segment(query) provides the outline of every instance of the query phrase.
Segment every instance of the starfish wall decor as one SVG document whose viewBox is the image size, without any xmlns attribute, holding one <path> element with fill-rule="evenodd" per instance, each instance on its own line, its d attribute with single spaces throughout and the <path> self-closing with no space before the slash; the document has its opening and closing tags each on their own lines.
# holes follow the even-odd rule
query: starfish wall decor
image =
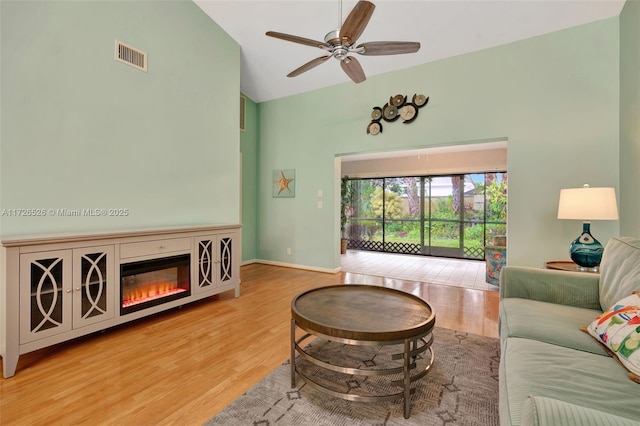
<svg viewBox="0 0 640 426">
<path fill-rule="evenodd" d="M 272 195 L 279 198 L 286 197 L 295 197 L 295 169 L 287 169 L 285 170 L 274 170 L 272 175 L 273 189 Z"/>
</svg>

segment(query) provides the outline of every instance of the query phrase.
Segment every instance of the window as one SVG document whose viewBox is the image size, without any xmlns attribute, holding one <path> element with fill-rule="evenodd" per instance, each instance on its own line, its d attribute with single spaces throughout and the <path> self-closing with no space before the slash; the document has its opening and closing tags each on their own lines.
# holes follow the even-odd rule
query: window
<svg viewBox="0 0 640 426">
<path fill-rule="evenodd" d="M 484 259 L 484 248 L 494 235 L 504 235 L 506 231 L 507 211 L 507 172 L 492 172 L 435 176 L 392 177 L 371 179 L 354 179 L 350 181 L 353 193 L 351 204 L 343 207 L 347 210 L 347 234 L 349 238 L 349 248 L 354 249 L 474 259 Z"/>
</svg>

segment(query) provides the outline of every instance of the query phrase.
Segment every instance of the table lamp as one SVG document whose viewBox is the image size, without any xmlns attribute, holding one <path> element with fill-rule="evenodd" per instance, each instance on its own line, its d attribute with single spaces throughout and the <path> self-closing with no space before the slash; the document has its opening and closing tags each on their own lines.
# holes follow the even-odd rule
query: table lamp
<svg viewBox="0 0 640 426">
<path fill-rule="evenodd" d="M 604 249 L 602 244 L 590 234 L 590 220 L 618 220 L 618 213 L 615 189 L 606 187 L 592 188 L 586 183 L 582 188 L 561 189 L 558 210 L 558 219 L 564 219 L 583 220 L 583 229 L 581 235 L 570 244 L 569 251 L 571 259 L 582 269 L 595 269 L 600 263 Z"/>
</svg>

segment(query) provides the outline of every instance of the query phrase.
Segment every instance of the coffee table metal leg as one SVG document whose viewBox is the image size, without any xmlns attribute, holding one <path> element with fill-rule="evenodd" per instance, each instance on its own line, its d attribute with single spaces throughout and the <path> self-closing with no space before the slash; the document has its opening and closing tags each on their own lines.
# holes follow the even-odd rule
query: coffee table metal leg
<svg viewBox="0 0 640 426">
<path fill-rule="evenodd" d="M 410 416 L 411 407 L 410 404 L 410 387 L 411 383 L 410 370 L 410 355 L 411 349 L 410 340 L 406 339 L 404 341 L 404 401 L 404 418 L 408 419 Z"/>
<path fill-rule="evenodd" d="M 294 388 L 296 384 L 296 370 L 295 363 L 296 341 L 295 336 L 296 324 L 294 318 L 291 321 L 291 352 L 290 356 L 291 356 L 290 360 L 291 370 L 291 387 Z"/>
</svg>

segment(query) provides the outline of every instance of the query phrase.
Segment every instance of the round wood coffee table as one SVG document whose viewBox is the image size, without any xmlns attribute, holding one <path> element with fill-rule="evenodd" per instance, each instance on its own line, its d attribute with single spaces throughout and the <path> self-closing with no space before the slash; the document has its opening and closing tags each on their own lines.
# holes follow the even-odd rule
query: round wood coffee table
<svg viewBox="0 0 640 426">
<path fill-rule="evenodd" d="M 435 360 L 431 345 L 433 341 L 432 331 L 435 324 L 435 313 L 429 304 L 416 296 L 390 288 L 367 285 L 349 285 L 322 287 L 304 292 L 293 298 L 291 306 L 292 319 L 291 326 L 291 385 L 295 388 L 296 372 L 304 378 L 309 385 L 321 391 L 346 400 L 371 402 L 395 400 L 404 397 L 404 418 L 410 418 L 410 396 L 412 392 L 411 383 L 425 376 Z M 400 360 L 398 367 L 374 370 L 370 369 L 349 368 L 330 364 L 314 357 L 302 347 L 301 343 L 311 336 L 345 344 L 371 346 L 401 345 L 401 352 L 392 356 L 393 360 Z M 380 376 L 402 373 L 402 379 L 392 383 L 402 387 L 402 391 L 392 394 L 368 396 L 339 392 L 315 382 L 297 368 L 295 360 L 296 352 L 302 357 L 313 364 L 324 369 L 346 374 L 365 376 Z M 431 353 L 425 368 L 417 370 L 416 358 L 427 350 Z M 296 327 L 307 332 L 301 337 L 296 339 Z"/>
</svg>

